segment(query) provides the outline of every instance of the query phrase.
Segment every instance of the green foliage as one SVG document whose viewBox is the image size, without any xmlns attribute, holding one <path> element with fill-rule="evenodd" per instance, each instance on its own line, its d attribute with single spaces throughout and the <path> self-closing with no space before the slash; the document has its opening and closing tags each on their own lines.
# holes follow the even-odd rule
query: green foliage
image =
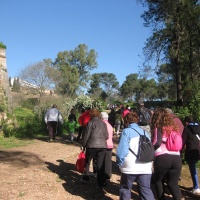
<svg viewBox="0 0 200 200">
<path fill-rule="evenodd" d="M 26 109 L 34 110 L 34 107 L 38 105 L 38 98 L 29 98 L 22 100 L 20 104 L 23 108 L 28 108 Z"/>
<path fill-rule="evenodd" d="M 6 45 L 2 42 L 0 42 L 0 48 L 6 49 Z"/>
<path fill-rule="evenodd" d="M 66 51 L 62 52 L 59 52 L 56 59 L 54 63 L 54 67 L 60 71 L 60 77 L 59 82 L 57 82 L 58 89 L 63 93 L 70 95 L 74 93 L 74 90 L 78 91 L 81 87 L 86 87 L 90 78 L 90 71 L 96 68 L 97 66 L 96 57 L 97 59 L 97 54 L 94 49 L 88 50 L 88 48 L 85 44 L 81 44 L 73 50 Z"/>
<path fill-rule="evenodd" d="M 87 96 L 81 95 L 80 96 L 76 98 L 75 102 L 77 103 L 75 104 L 74 104 L 77 109 L 78 107 L 78 110 L 81 110 L 83 107 L 84 109 L 88 107 L 92 108 L 95 107 L 99 109 L 99 110 L 103 110 L 102 102 L 99 100 L 94 100 Z"/>
<path fill-rule="evenodd" d="M 14 112 L 16 116 L 26 117 L 27 116 L 33 116 L 33 114 L 32 110 L 26 108 L 20 107 L 16 107 L 18 108 L 15 108 Z"/>
<path fill-rule="evenodd" d="M 14 80 L 12 90 L 14 92 L 20 92 L 20 85 L 19 78 L 15 79 Z"/>
<path fill-rule="evenodd" d="M 175 107 L 172 108 L 172 109 L 175 114 L 182 120 L 180 121 L 184 121 L 184 119 L 185 117 L 190 115 L 190 111 L 188 107 L 184 107 L 182 106 L 177 108 Z"/>
<path fill-rule="evenodd" d="M 44 122 L 45 121 L 40 119 L 37 114 L 33 114 L 33 112 L 32 111 L 25 108 L 16 108 L 14 111 L 16 119 L 13 118 L 12 120 L 9 119 L 4 123 L 3 128 L 4 137 L 8 137 L 27 138 L 32 138 L 36 136 L 38 134 L 45 133 L 46 131 L 46 127 Z"/>
<path fill-rule="evenodd" d="M 0 107 L 0 112 L 2 112 L 6 111 L 7 108 L 5 102 L 1 102 Z"/>
<path fill-rule="evenodd" d="M 196 119 L 198 121 L 200 121 L 200 92 L 199 92 L 193 97 L 192 98 L 189 105 L 191 112 L 191 113 L 195 120 Z"/>
</svg>

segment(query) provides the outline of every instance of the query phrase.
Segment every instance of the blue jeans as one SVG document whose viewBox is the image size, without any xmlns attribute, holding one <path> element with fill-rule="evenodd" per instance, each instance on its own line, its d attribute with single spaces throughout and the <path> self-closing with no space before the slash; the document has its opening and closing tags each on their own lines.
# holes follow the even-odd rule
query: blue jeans
<svg viewBox="0 0 200 200">
<path fill-rule="evenodd" d="M 197 170 L 196 165 L 198 161 L 199 160 L 189 160 L 187 161 L 189 168 L 190 172 L 193 183 L 193 189 L 198 189 L 199 188 L 198 181 L 198 174 Z"/>
<path fill-rule="evenodd" d="M 141 200 L 154 200 L 154 197 L 152 191 L 150 187 L 151 174 L 126 174 L 122 173 L 121 177 L 120 186 L 120 191 L 119 189 L 120 195 L 120 200 L 130 200 L 131 198 L 131 191 L 133 182 L 135 182 L 136 180 L 137 183 L 139 195 Z"/>
</svg>

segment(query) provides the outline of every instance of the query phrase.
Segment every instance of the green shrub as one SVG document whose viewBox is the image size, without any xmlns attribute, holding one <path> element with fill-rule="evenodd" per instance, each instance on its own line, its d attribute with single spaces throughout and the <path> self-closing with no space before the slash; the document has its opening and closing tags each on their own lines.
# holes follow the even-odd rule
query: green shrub
<svg viewBox="0 0 200 200">
<path fill-rule="evenodd" d="M 42 118 L 37 116 L 39 115 L 33 113 L 32 111 L 26 108 L 23 108 L 19 107 L 14 110 L 15 118 L 15 120 L 13 116 L 13 119 L 8 119 L 7 122 L 4 123 L 3 128 L 4 137 L 8 137 L 27 138 L 32 138 L 36 136 L 38 134 L 46 134 L 47 131 L 46 126 L 44 120 L 40 119 Z"/>
<path fill-rule="evenodd" d="M 21 106 L 24 108 L 31 109 L 29 110 L 34 110 L 34 107 L 38 105 L 38 99 L 36 98 L 30 98 L 26 99 L 21 102 Z"/>
<path fill-rule="evenodd" d="M 6 49 L 6 45 L 2 42 L 0 42 L 0 48 Z"/>
</svg>

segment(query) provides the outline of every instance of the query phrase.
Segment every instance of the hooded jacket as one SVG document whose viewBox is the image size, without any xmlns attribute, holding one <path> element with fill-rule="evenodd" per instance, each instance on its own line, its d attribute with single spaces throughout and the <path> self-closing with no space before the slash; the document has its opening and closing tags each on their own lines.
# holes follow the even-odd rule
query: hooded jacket
<svg viewBox="0 0 200 200">
<path fill-rule="evenodd" d="M 184 129 L 182 136 L 183 140 L 183 149 L 185 145 L 185 159 L 186 161 L 191 160 L 199 160 L 200 158 L 200 127 L 198 123 L 189 123 Z"/>
</svg>

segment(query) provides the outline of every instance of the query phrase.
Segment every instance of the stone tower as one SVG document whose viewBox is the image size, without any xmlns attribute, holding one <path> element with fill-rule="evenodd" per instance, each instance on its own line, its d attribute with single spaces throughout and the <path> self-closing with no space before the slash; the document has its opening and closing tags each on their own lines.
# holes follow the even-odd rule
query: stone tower
<svg viewBox="0 0 200 200">
<path fill-rule="evenodd" d="M 0 47 L 0 113 L 2 113 L 7 112 L 5 111 L 11 112 L 11 95 L 10 86 L 8 78 L 6 62 L 6 48 L 4 48 Z"/>
</svg>

